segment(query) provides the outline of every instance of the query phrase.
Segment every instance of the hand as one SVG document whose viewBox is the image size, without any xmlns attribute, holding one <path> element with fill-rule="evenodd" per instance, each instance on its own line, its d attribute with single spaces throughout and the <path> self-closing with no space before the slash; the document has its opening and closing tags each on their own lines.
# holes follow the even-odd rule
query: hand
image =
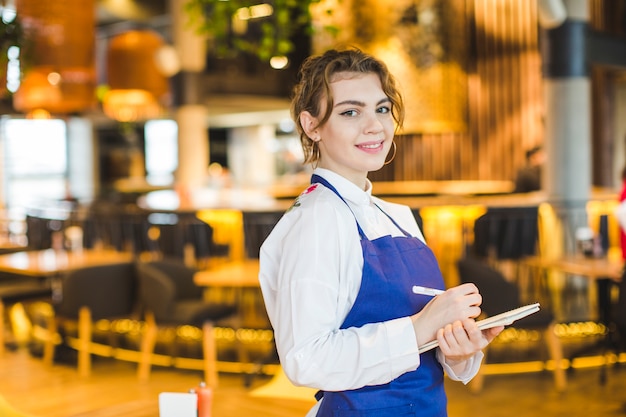
<svg viewBox="0 0 626 417">
<path fill-rule="evenodd" d="M 456 321 L 438 330 L 437 337 L 439 348 L 446 358 L 446 362 L 452 367 L 465 361 L 471 357 L 477 352 L 485 348 L 504 328 L 504 326 L 499 326 L 481 331 L 478 327 L 474 319 L 467 319 L 460 321 Z"/>
<path fill-rule="evenodd" d="M 418 345 L 422 345 L 436 338 L 438 331 L 448 325 L 457 321 L 463 321 L 469 319 L 473 319 L 479 316 L 481 312 L 480 305 L 482 302 L 482 297 L 479 293 L 477 287 L 471 283 L 466 283 L 452 288 L 433 298 L 422 310 L 411 317 L 412 319 Z"/>
</svg>

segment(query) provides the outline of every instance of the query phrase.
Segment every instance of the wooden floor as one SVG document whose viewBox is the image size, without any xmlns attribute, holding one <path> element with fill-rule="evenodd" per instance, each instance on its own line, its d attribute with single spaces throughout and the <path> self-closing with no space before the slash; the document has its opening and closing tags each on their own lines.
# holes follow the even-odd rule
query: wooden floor
<svg viewBox="0 0 626 417">
<path fill-rule="evenodd" d="M 46 368 L 40 359 L 32 356 L 27 350 L 8 351 L 0 360 L 0 395 L 12 406 L 28 415 L 38 417 L 158 417 L 158 393 L 163 392 L 186 392 L 200 381 L 200 372 L 157 368 L 148 383 L 137 383 L 134 364 L 101 357 L 95 361 L 92 376 L 86 379 L 79 378 L 74 367 L 67 364 Z M 466 386 L 456 382 L 447 381 L 450 417 L 480 416 L 485 417 L 520 416 L 564 416 L 573 417 L 626 416 L 623 406 L 626 402 L 626 364 L 609 367 L 606 385 L 599 384 L 599 367 L 576 369 L 571 373 L 568 390 L 564 393 L 557 393 L 554 389 L 551 373 L 546 371 L 513 375 L 490 375 L 486 376 L 484 392 L 473 395 Z M 245 387 L 241 375 L 220 374 L 220 385 L 214 393 L 213 417 L 249 416 L 262 417 L 296 417 L 305 415 L 313 402 L 276 398 L 261 398 L 250 395 L 254 389 L 268 383 L 268 378 L 256 378 L 250 388 Z M 0 417 L 18 417 L 2 411 L 0 406 Z"/>
</svg>

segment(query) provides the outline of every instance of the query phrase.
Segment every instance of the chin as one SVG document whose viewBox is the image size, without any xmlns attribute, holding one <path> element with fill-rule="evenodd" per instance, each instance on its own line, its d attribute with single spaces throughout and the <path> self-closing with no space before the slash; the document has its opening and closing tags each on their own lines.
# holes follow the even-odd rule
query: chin
<svg viewBox="0 0 626 417">
<path fill-rule="evenodd" d="M 376 171 L 381 169 L 384 165 L 384 161 L 380 161 L 380 162 L 369 164 L 368 163 L 367 171 L 370 172 Z"/>
</svg>

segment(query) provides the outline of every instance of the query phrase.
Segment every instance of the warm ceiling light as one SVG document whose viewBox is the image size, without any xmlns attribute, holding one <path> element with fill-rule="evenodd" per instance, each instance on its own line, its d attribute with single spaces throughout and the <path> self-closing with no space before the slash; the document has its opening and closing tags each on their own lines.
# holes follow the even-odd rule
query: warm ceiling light
<svg viewBox="0 0 626 417">
<path fill-rule="evenodd" d="M 160 117 L 163 111 L 161 105 L 151 93 L 145 90 L 135 89 L 126 89 L 124 90 L 110 90 L 105 93 L 103 101 L 103 110 L 105 114 L 113 119 L 124 122 L 152 119 Z"/>
<path fill-rule="evenodd" d="M 67 0 L 54 2 L 37 0 L 21 0 L 15 2 L 17 15 L 20 16 L 29 45 L 30 54 L 27 58 L 20 56 L 24 51 L 14 50 L 11 71 L 21 68 L 26 73 L 19 84 L 12 80 L 11 88 L 16 88 L 13 98 L 13 107 L 17 110 L 25 113 L 42 108 L 53 114 L 64 114 L 85 111 L 95 106 L 94 90 L 96 82 L 95 57 L 95 31 L 94 0 Z M 24 62 L 28 62 L 28 66 L 24 66 Z"/>
<path fill-rule="evenodd" d="M 275 56 L 270 59 L 270 66 L 274 69 L 283 69 L 288 65 L 289 61 L 287 57 L 285 56 Z"/>
<path fill-rule="evenodd" d="M 13 97 L 13 106 L 20 111 L 30 112 L 36 109 L 57 109 L 63 107 L 63 95 L 58 85 L 54 85 L 49 82 L 48 75 L 51 72 L 41 68 L 36 68 L 29 71 L 25 76 Z"/>
<path fill-rule="evenodd" d="M 50 72 L 47 77 L 48 82 L 52 85 L 55 86 L 59 84 L 61 80 L 61 75 L 57 72 Z"/>
<path fill-rule="evenodd" d="M 128 121 L 143 120 L 158 117 L 163 111 L 161 101 L 165 99 L 169 92 L 169 86 L 167 78 L 164 73 L 173 68 L 164 70 L 163 62 L 158 61 L 159 53 L 165 45 L 163 39 L 155 32 L 147 30 L 134 30 L 117 35 L 110 40 L 107 55 L 107 72 L 109 91 L 103 96 L 103 111 L 111 118 L 122 121 Z"/>
<path fill-rule="evenodd" d="M 181 67 L 180 59 L 178 53 L 175 48 L 171 45 L 164 45 L 157 50 L 154 57 L 158 70 L 165 76 L 170 77 L 176 74 L 180 71 Z"/>
<path fill-rule="evenodd" d="M 47 110 L 41 109 L 36 109 L 26 114 L 26 118 L 29 119 L 40 120 L 44 120 L 51 119 L 51 115 L 50 114 Z"/>
<path fill-rule="evenodd" d="M 264 4 L 255 5 L 250 7 L 250 15 L 252 19 L 266 17 L 271 16 L 273 13 L 273 7 L 269 4 L 264 3 Z"/>
<path fill-rule="evenodd" d="M 269 4 L 265 4 L 253 5 L 255 6 L 241 8 L 236 11 L 234 15 L 237 19 L 243 20 L 256 19 L 271 16 L 273 13 L 273 7 Z"/>
</svg>

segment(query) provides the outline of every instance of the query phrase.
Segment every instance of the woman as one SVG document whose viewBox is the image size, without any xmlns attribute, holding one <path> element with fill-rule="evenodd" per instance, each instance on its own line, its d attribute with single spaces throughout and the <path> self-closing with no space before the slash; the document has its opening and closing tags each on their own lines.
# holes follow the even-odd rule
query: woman
<svg viewBox="0 0 626 417">
<path fill-rule="evenodd" d="M 391 148 L 395 153 L 394 134 L 403 121 L 403 103 L 392 76 L 382 62 L 358 50 L 332 51 L 311 58 L 303 63 L 292 103 L 292 115 L 299 131 L 306 160 L 315 166 L 311 186 L 302 193 L 276 226 L 261 248 L 259 278 L 282 366 L 288 378 L 295 384 L 319 389 L 317 404 L 308 416 L 446 416 L 446 400 L 443 384 L 444 368 L 451 379 L 467 382 L 476 374 L 482 358 L 481 350 L 501 331 L 502 327 L 480 332 L 473 319 L 480 314 L 481 295 L 473 284 L 463 284 L 434 297 L 412 293 L 413 285 L 443 289 L 443 280 L 432 251 L 428 248 L 409 208 L 386 202 L 372 196 L 372 185 L 366 174 L 382 167 Z M 438 340 L 439 348 L 419 354 L 419 347 L 434 339 Z"/>
</svg>

